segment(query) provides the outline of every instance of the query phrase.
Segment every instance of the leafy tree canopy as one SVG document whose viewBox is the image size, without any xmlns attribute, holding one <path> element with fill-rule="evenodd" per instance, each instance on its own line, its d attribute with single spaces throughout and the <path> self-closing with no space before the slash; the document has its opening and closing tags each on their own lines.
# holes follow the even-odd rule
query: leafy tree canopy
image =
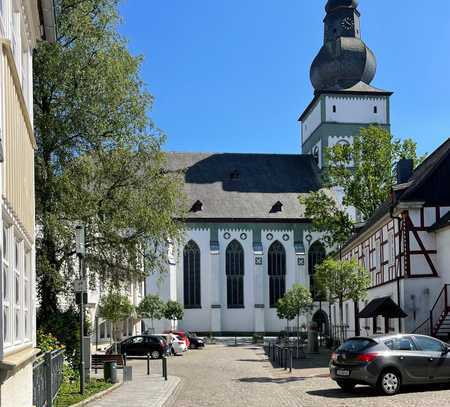
<svg viewBox="0 0 450 407">
<path fill-rule="evenodd" d="M 354 259 L 348 260 L 336 260 L 332 258 L 326 258 L 322 264 L 316 266 L 315 280 L 317 285 L 323 292 L 327 293 L 330 302 L 338 301 L 341 303 L 348 300 L 358 301 L 366 297 L 368 288 L 370 287 L 371 281 L 369 272 Z"/>
<path fill-rule="evenodd" d="M 111 291 L 106 295 L 102 297 L 98 306 L 98 315 L 102 318 L 113 323 L 114 324 L 118 322 L 126 320 L 133 315 L 134 308 L 127 296 L 120 293 L 116 291 Z"/>
<path fill-rule="evenodd" d="M 165 304 L 158 295 L 148 295 L 143 298 L 138 307 L 137 310 L 138 315 L 142 318 L 149 318 L 153 320 L 156 319 L 158 320 L 163 318 L 164 314 Z"/>
<path fill-rule="evenodd" d="M 180 226 L 175 220 L 184 212 L 179 202 L 179 177 L 164 171 L 165 158 L 160 148 L 165 138 L 147 117 L 153 100 L 140 78 L 141 58 L 130 55 L 125 39 L 118 33 L 118 0 L 56 0 L 58 38 L 56 44 L 41 43 L 34 54 L 34 119 L 37 143 L 35 170 L 36 178 L 36 213 L 39 230 L 37 237 L 37 280 L 42 314 L 47 315 L 58 310 L 58 295 L 69 289 L 77 268 L 74 259 L 74 225 L 80 221 L 86 223 L 88 251 L 86 263 L 92 281 L 99 279 L 118 287 L 125 281 L 142 278 L 145 270 L 162 269 L 165 242 L 180 238 Z M 151 249 L 147 246 L 149 241 L 153 242 Z"/>
<path fill-rule="evenodd" d="M 416 151 L 416 144 L 412 139 L 401 140 L 393 137 L 389 131 L 382 127 L 373 125 L 366 128 L 361 128 L 359 135 L 354 138 L 353 144 L 347 145 L 338 144 L 327 150 L 325 179 L 328 186 L 338 186 L 342 188 L 344 193 L 343 206 L 354 206 L 362 215 L 365 220 L 369 219 L 374 213 L 388 198 L 392 187 L 396 182 L 396 174 L 395 170 L 397 162 L 401 159 L 413 159 L 416 165 L 422 161 L 425 157 L 418 157 Z"/>
<path fill-rule="evenodd" d="M 314 231 L 321 233 L 321 240 L 330 248 L 341 247 L 347 241 L 353 230 L 353 223 L 350 217 L 346 211 L 340 208 L 338 204 L 334 198 L 323 190 L 304 195 L 300 199 L 301 203 L 305 205 L 305 216 L 311 220 Z"/>
<path fill-rule="evenodd" d="M 184 310 L 182 306 L 182 305 L 175 301 L 168 301 L 164 309 L 164 316 L 166 319 L 175 321 L 176 320 L 182 320 L 184 315 Z"/>
</svg>

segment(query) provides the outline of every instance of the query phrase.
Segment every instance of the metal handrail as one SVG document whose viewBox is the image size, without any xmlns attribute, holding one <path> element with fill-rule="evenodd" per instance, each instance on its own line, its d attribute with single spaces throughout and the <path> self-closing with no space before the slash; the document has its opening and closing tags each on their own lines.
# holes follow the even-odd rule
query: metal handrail
<svg viewBox="0 0 450 407">
<path fill-rule="evenodd" d="M 429 318 L 415 328 L 412 332 L 412 334 L 420 334 L 421 331 L 424 326 L 427 326 L 427 328 L 425 331 L 428 333 L 426 334 L 430 334 L 431 332 L 430 318 Z"/>
<path fill-rule="evenodd" d="M 446 284 L 441 291 L 435 303 L 431 309 L 432 312 L 437 305 L 442 295 L 445 294 L 446 291 L 448 286 L 450 286 L 450 284 Z M 446 306 L 450 305 L 447 302 Z"/>
</svg>

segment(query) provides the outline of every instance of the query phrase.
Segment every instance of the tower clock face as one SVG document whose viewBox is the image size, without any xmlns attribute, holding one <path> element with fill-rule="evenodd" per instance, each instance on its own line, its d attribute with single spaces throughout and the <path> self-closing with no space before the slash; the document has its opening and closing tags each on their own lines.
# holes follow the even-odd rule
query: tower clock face
<svg viewBox="0 0 450 407">
<path fill-rule="evenodd" d="M 353 18 L 348 16 L 349 17 L 346 17 L 342 20 L 341 25 L 345 30 L 350 30 L 354 28 L 354 22 Z"/>
</svg>

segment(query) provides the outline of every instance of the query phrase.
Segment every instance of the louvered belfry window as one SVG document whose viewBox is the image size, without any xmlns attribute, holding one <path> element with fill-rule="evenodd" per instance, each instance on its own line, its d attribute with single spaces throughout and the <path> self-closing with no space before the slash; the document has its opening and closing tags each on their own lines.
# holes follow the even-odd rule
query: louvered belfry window
<svg viewBox="0 0 450 407">
<path fill-rule="evenodd" d="M 227 302 L 228 308 L 244 308 L 244 252 L 240 243 L 235 240 L 228 245 L 226 252 L 226 267 L 227 289 Z"/>
<path fill-rule="evenodd" d="M 269 285 L 269 289 L 270 307 L 275 308 L 279 299 L 285 295 L 286 289 L 286 255 L 284 247 L 280 242 L 276 241 L 270 246 L 268 253 L 268 263 Z"/>
<path fill-rule="evenodd" d="M 193 241 L 189 241 L 184 249 L 184 270 L 183 268 L 184 276 L 184 308 L 188 309 L 197 308 L 201 308 L 201 283 L 200 254 L 200 250 L 197 244 Z"/>
</svg>

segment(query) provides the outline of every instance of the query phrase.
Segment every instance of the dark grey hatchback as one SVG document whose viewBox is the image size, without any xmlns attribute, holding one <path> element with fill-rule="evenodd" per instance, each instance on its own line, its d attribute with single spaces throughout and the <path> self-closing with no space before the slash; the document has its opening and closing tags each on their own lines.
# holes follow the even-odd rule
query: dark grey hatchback
<svg viewBox="0 0 450 407">
<path fill-rule="evenodd" d="M 419 335 L 395 335 L 396 336 L 373 337 L 356 337 L 345 341 L 332 355 L 330 365 L 331 378 L 344 390 L 350 391 L 358 384 L 368 385 L 379 388 L 381 392 L 387 395 L 393 395 L 399 392 L 401 385 L 441 383 L 450 383 L 450 350 L 449 345 L 431 337 Z"/>
</svg>

